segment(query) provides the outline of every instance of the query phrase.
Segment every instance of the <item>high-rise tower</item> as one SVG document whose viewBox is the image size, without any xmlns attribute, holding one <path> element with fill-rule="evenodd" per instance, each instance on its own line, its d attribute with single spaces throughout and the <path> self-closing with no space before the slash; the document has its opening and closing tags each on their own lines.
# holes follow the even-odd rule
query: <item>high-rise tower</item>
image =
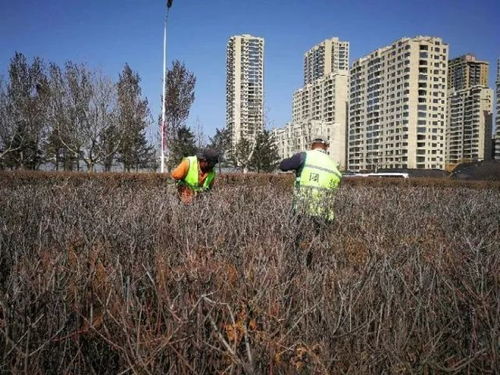
<svg viewBox="0 0 500 375">
<path fill-rule="evenodd" d="M 337 37 L 333 37 L 318 44 L 313 47 L 304 54 L 304 85 L 310 84 L 310 83 L 331 73 L 337 73 L 340 71 L 348 71 L 349 67 L 349 42 L 345 41 L 340 41 Z"/>
<path fill-rule="evenodd" d="M 500 160 L 500 57 L 497 61 L 496 80 L 496 119 L 495 123 L 496 125 L 495 148 L 495 152 L 494 156 L 496 160 Z"/>
<path fill-rule="evenodd" d="M 346 142 L 347 110 L 349 75 L 349 42 L 341 41 L 335 36 L 314 46 L 304 54 L 304 86 L 293 93 L 292 122 L 282 128 L 272 131 L 281 157 L 288 157 L 295 152 L 307 150 L 309 143 L 314 135 L 320 134 L 328 138 L 330 145 L 327 153 L 338 163 L 340 168 L 344 169 L 346 165 Z"/>
<path fill-rule="evenodd" d="M 448 45 L 438 37 L 420 36 L 414 38 L 403 38 L 386 47 L 380 48 L 354 62 L 350 71 L 350 91 L 348 145 L 348 167 L 353 170 L 373 170 L 379 168 L 444 168 L 447 78 L 448 68 Z"/>
<path fill-rule="evenodd" d="M 449 60 L 448 66 L 448 88 L 456 90 L 466 89 L 475 86 L 487 86 L 488 82 L 489 62 L 477 60 L 476 55 L 468 54 Z"/>
<path fill-rule="evenodd" d="M 478 61 L 474 55 L 468 54 L 449 61 L 448 76 L 447 124 L 446 137 L 446 164 L 452 167 L 456 164 L 463 162 L 484 160 L 491 159 L 492 153 L 492 117 L 493 91 L 488 86 L 488 77 L 489 63 L 484 61 Z"/>
<path fill-rule="evenodd" d="M 243 137 L 252 143 L 258 133 L 264 129 L 263 99 L 264 53 L 264 39 L 246 34 L 238 36 L 232 36 L 227 45 L 226 68 L 227 73 L 226 86 L 226 123 L 227 127 L 230 131 L 233 150 Z"/>
</svg>

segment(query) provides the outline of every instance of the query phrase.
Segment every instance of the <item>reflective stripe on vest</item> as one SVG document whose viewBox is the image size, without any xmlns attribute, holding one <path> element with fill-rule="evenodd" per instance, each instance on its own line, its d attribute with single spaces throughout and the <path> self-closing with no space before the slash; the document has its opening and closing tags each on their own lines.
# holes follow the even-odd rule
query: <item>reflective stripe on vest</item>
<svg viewBox="0 0 500 375">
<path fill-rule="evenodd" d="M 342 176 L 338 170 L 335 161 L 328 156 L 327 154 L 317 150 L 306 151 L 306 159 L 300 175 L 296 180 L 296 184 L 294 204 L 294 208 L 308 215 L 321 217 L 332 221 L 334 217 L 333 206 L 333 194 L 338 187 Z"/>
<path fill-rule="evenodd" d="M 198 160 L 196 156 L 192 156 L 186 158 L 189 162 L 189 167 L 188 172 L 186 176 L 183 181 L 188 186 L 194 191 L 198 192 L 208 190 L 212 181 L 215 177 L 215 173 L 213 170 L 208 173 L 203 184 L 200 187 L 199 180 L 199 169 Z"/>
</svg>

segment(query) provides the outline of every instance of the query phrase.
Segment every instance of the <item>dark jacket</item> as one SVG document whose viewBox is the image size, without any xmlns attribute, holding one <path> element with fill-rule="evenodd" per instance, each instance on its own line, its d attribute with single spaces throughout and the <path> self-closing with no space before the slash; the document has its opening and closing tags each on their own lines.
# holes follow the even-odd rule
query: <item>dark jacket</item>
<svg viewBox="0 0 500 375">
<path fill-rule="evenodd" d="M 306 152 L 301 152 L 294 154 L 292 157 L 285 159 L 281 162 L 279 166 L 280 170 L 285 171 L 287 171 L 294 170 L 297 177 L 301 175 L 300 174 L 302 170 L 305 163 L 306 157 Z"/>
</svg>

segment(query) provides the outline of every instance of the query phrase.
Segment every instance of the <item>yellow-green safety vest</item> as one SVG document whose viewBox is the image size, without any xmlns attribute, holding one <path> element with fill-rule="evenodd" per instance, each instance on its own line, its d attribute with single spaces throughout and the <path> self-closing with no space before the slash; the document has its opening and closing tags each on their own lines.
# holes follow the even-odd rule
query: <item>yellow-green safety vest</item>
<svg viewBox="0 0 500 375">
<path fill-rule="evenodd" d="M 333 201 L 335 192 L 339 186 L 342 176 L 338 170 L 336 162 L 325 153 L 318 150 L 306 151 L 306 156 L 304 166 L 300 174 L 296 179 L 294 193 L 294 210 L 298 213 L 330 220 L 334 220 Z"/>
<path fill-rule="evenodd" d="M 199 192 L 209 190 L 211 182 L 215 179 L 215 174 L 214 170 L 210 171 L 205 179 L 204 183 L 200 186 L 199 179 L 199 173 L 198 158 L 195 156 L 185 158 L 189 161 L 189 169 L 187 174 L 183 181 L 189 188 L 196 192 Z"/>
</svg>

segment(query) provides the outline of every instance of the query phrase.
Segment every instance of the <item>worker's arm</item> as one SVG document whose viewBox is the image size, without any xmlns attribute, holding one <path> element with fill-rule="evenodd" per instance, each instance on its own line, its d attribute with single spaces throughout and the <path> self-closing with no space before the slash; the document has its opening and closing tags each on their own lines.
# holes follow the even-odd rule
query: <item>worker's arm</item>
<svg viewBox="0 0 500 375">
<path fill-rule="evenodd" d="M 171 173 L 171 177 L 176 180 L 181 180 L 185 178 L 186 177 L 189 170 L 189 161 L 188 159 L 184 159 Z"/>
<path fill-rule="evenodd" d="M 203 185 L 208 177 L 208 172 L 204 174 L 199 175 L 200 183 L 201 184 Z M 206 187 L 205 191 L 210 191 L 212 188 L 214 184 L 215 178 L 213 178 L 210 182 L 208 186 Z"/>
<path fill-rule="evenodd" d="M 297 153 L 292 156 L 292 157 L 285 159 L 281 162 L 279 166 L 280 170 L 285 171 L 295 170 L 296 171 L 302 168 L 304 164 L 305 160 L 306 153 L 304 152 L 300 152 L 302 153 Z"/>
</svg>

